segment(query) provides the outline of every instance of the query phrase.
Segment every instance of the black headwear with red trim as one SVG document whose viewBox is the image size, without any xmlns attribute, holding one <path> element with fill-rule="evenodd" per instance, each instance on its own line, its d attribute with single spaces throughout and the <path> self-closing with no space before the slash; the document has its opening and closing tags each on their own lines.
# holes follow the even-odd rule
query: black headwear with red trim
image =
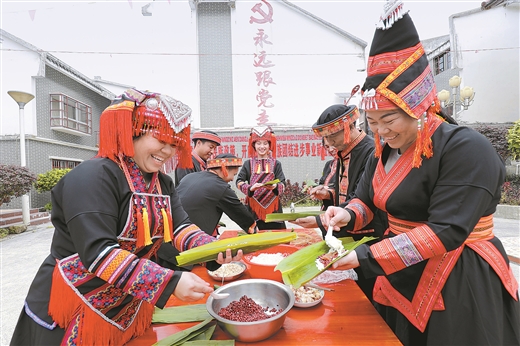
<svg viewBox="0 0 520 346">
<path fill-rule="evenodd" d="M 207 169 L 221 168 L 224 176 L 227 177 L 228 175 L 227 167 L 242 167 L 242 159 L 228 153 L 218 154 L 215 158 L 207 160 Z"/>
<path fill-rule="evenodd" d="M 399 0 L 393 0 L 386 3 L 372 42 L 367 67 L 367 77 L 362 89 L 362 95 L 361 108 L 365 110 L 380 110 L 401 108 L 408 116 L 419 120 L 419 127 L 415 152 L 413 167 L 420 167 L 422 160 L 421 156 L 428 158 L 432 156 L 431 135 L 426 122 L 433 119 L 440 110 L 440 105 L 436 95 L 435 81 L 428 62 L 423 46 L 410 16 L 403 8 L 403 3 Z M 375 136 L 376 156 L 380 157 L 382 149 L 377 132 Z"/>
</svg>

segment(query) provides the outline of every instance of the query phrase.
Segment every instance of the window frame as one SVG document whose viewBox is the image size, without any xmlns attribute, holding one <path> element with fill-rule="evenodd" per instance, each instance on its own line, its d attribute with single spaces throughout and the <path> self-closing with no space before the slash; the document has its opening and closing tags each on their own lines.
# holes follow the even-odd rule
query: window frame
<svg viewBox="0 0 520 346">
<path fill-rule="evenodd" d="M 92 107 L 65 94 L 61 93 L 50 93 L 50 127 L 57 130 L 62 129 L 68 129 L 64 132 L 80 134 L 92 135 Z"/>
<path fill-rule="evenodd" d="M 451 69 L 451 51 L 449 48 L 433 58 L 433 69 L 434 75 L 437 75 L 443 72 Z"/>
</svg>

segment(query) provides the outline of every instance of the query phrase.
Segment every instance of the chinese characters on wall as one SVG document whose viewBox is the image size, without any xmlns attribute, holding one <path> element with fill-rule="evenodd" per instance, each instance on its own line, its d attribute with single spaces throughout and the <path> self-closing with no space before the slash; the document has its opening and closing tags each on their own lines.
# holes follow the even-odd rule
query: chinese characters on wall
<svg viewBox="0 0 520 346">
<path fill-rule="evenodd" d="M 261 0 L 261 2 L 255 4 L 251 9 L 253 14 L 250 18 L 249 23 L 256 26 L 257 30 L 253 40 L 256 52 L 254 55 L 253 65 L 255 69 L 255 78 L 257 89 L 256 99 L 258 112 L 257 125 L 264 125 L 269 123 L 269 115 L 268 111 L 275 106 L 271 99 L 273 97 L 270 92 L 269 86 L 275 83 L 271 75 L 271 70 L 275 65 L 268 57 L 266 50 L 268 45 L 274 44 L 268 40 L 269 36 L 266 32 L 266 28 L 269 28 L 269 24 L 273 22 L 273 9 L 267 0 Z"/>
<path fill-rule="evenodd" d="M 313 134 L 289 134 L 285 135 L 276 135 L 277 141 L 277 158 L 290 157 L 304 157 L 315 156 L 324 158 L 324 151 L 322 148 L 321 140 Z M 248 136 L 221 136 L 222 144 L 217 149 L 216 155 L 224 153 L 230 153 L 240 158 L 248 158 L 247 154 Z"/>
</svg>

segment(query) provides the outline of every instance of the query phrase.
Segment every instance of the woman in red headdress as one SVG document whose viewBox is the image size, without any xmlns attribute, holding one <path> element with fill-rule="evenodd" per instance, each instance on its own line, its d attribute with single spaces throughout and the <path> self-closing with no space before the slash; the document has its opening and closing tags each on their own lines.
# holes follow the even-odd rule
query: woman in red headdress
<svg viewBox="0 0 520 346">
<path fill-rule="evenodd" d="M 52 191 L 52 220 L 55 230 L 49 256 L 44 260 L 31 286 L 10 345 L 121 345 L 142 334 L 150 326 L 155 305 L 162 309 L 172 294 L 181 300 L 194 301 L 213 291 L 211 285 L 192 273 L 167 269 L 155 263 L 157 250 L 162 246 L 175 246 L 180 252 L 215 240 L 191 222 L 182 207 L 171 178 L 160 171 L 166 161 L 175 157 L 182 167 L 191 162 L 189 139 L 191 109 L 181 102 L 162 94 L 128 90 L 102 113 L 100 121 L 100 144 L 98 157 L 82 163 L 61 179 Z M 225 258 L 221 253 L 217 262 L 208 262 L 209 267 L 214 271 L 222 263 L 232 261 L 231 251 L 227 249 Z M 240 250 L 235 259 L 241 258 Z"/>
<path fill-rule="evenodd" d="M 401 2 L 387 2 L 386 13 L 372 43 L 363 95 L 362 107 L 366 110 L 367 121 L 376 139 L 376 157 L 369 161 L 356 191 L 356 195 L 345 208 L 331 207 L 325 212 L 325 223 L 333 225 L 336 230 L 343 226 L 348 229 L 360 229 L 371 220 L 377 210 L 387 212 L 389 225 L 383 240 L 371 245 L 362 245 L 334 264 L 333 268 L 359 268 L 367 276 L 377 277 L 372 295 L 377 309 L 404 345 L 520 345 L 520 316 L 518 285 L 501 242 L 493 233 L 493 215 L 501 196 L 501 186 L 505 177 L 505 167 L 498 154 L 486 138 L 470 128 L 452 124 L 440 115 L 434 80 L 422 45 L 409 15 L 403 11 Z"/>
<path fill-rule="evenodd" d="M 276 138 L 270 127 L 258 127 L 252 129 L 249 140 L 248 152 L 250 159 L 244 161 L 243 165 L 237 177 L 236 184 L 240 191 L 246 195 L 246 204 L 254 214 L 257 221 L 258 230 L 275 229 L 286 229 L 285 222 L 265 222 L 267 214 L 283 212 L 280 197 L 283 194 L 285 186 L 285 178 L 280 161 L 276 160 Z M 278 179 L 279 183 L 269 184 L 264 183 Z"/>
</svg>

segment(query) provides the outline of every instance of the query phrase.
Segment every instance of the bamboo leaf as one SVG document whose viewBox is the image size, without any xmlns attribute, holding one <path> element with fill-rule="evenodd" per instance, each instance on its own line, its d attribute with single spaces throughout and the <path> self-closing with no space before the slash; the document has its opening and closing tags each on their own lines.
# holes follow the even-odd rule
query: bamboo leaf
<svg viewBox="0 0 520 346">
<path fill-rule="evenodd" d="M 303 218 L 309 216 L 316 216 L 324 213 L 324 211 L 308 211 L 308 212 L 286 213 L 274 213 L 268 214 L 267 213 L 265 222 L 289 221 L 293 221 L 299 218 Z"/>
<path fill-rule="evenodd" d="M 177 323 L 188 322 L 203 321 L 212 316 L 208 312 L 205 304 L 194 304 L 196 305 L 191 305 L 171 307 L 167 307 L 163 309 L 155 308 L 154 313 L 152 319 L 152 323 Z"/>
<path fill-rule="evenodd" d="M 234 256 L 240 248 L 244 254 L 271 247 L 280 244 L 287 243 L 297 238 L 297 234 L 294 232 L 263 232 L 261 233 L 244 235 L 244 236 L 223 239 L 197 247 L 191 249 L 180 253 L 176 258 L 179 266 L 183 266 L 193 264 L 215 260 L 220 252 L 224 252 L 230 247 Z"/>
<path fill-rule="evenodd" d="M 204 331 L 205 329 L 209 328 L 208 324 L 213 321 L 213 318 L 209 318 L 198 324 L 194 326 L 173 334 L 153 344 L 155 346 L 168 346 L 179 345 L 181 341 L 185 342 L 198 335 Z"/>
<path fill-rule="evenodd" d="M 189 343 L 199 341 L 206 341 L 210 340 L 214 332 L 216 327 L 216 323 L 214 324 L 210 324 L 209 327 L 200 334 L 194 337 L 189 341 L 188 340 Z"/>
<path fill-rule="evenodd" d="M 197 340 L 195 341 L 188 341 L 183 344 L 183 345 L 192 346 L 234 346 L 236 341 L 232 340 Z"/>
<path fill-rule="evenodd" d="M 316 264 L 316 259 L 320 256 L 326 254 L 330 249 L 324 240 L 322 241 L 303 248 L 283 259 L 275 268 L 275 270 L 280 270 L 284 283 L 297 288 L 313 279 L 331 266 L 335 262 L 360 245 L 378 238 L 372 237 L 364 237 L 358 241 L 354 241 L 352 237 L 346 237 L 344 238 L 339 238 L 342 242 L 345 249 L 346 253 L 330 262 L 324 269 L 319 270 Z"/>
</svg>

